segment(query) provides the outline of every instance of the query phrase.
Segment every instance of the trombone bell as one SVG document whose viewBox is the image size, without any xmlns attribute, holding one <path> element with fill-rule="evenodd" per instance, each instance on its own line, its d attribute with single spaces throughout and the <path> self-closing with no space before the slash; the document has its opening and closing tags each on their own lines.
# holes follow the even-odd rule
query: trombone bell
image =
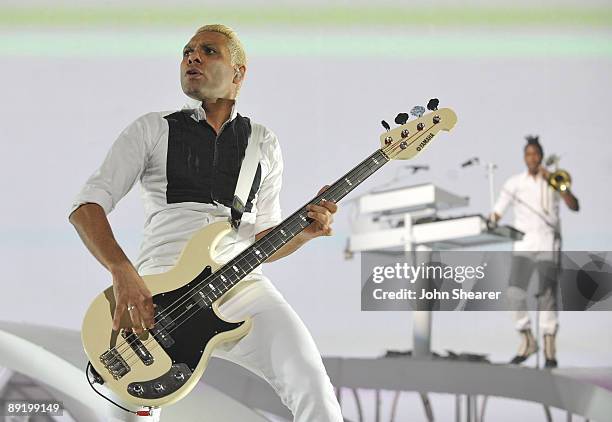
<svg viewBox="0 0 612 422">
<path fill-rule="evenodd" d="M 570 188 L 571 184 L 571 178 L 570 174 L 566 171 L 560 169 L 550 174 L 549 179 L 548 177 L 548 182 L 552 188 L 560 192 L 565 192 Z"/>
</svg>

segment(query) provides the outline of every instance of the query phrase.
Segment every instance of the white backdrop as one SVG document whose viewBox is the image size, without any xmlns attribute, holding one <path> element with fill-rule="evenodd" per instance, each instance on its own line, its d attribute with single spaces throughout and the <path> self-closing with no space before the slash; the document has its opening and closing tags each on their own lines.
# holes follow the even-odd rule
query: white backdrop
<svg viewBox="0 0 612 422">
<path fill-rule="evenodd" d="M 435 96 L 458 113 L 459 122 L 452 133 L 441 135 L 414 163 L 431 165 L 431 171 L 412 177 L 406 171 L 404 184 L 430 182 L 471 197 L 471 206 L 457 213 L 488 212 L 487 184 L 482 167 L 460 169 L 460 163 L 473 156 L 498 164 L 497 189 L 505 178 L 522 170 L 523 135 L 539 133 L 546 152 L 562 154 L 561 165 L 571 171 L 582 209 L 579 214 L 561 211 L 565 250 L 612 250 L 612 230 L 608 215 L 611 205 L 608 182 L 612 176 L 612 146 L 607 126 L 612 94 L 612 60 L 608 57 L 576 56 L 558 57 L 437 57 L 427 56 L 394 58 L 270 55 L 252 56 L 237 110 L 267 125 L 279 135 L 285 161 L 282 201 L 285 216 L 376 148 L 383 118 L 391 123 L 395 115 Z M 0 308 L 0 320 L 25 321 L 78 329 L 90 299 L 111 282 L 109 276 L 89 254 L 66 219 L 72 199 L 123 127 L 143 113 L 180 107 L 184 101 L 177 76 L 180 44 L 174 57 L 48 57 L 16 54 L 1 56 L 0 138 L 3 154 L 0 183 L 3 199 L 0 247 L 4 272 Z M 317 239 L 292 256 L 263 268 L 307 324 L 324 355 L 377 356 L 388 348 L 411 348 L 411 313 L 361 313 L 359 298 L 359 258 L 347 262 L 342 257 L 348 231 L 349 208 L 340 206 L 333 237 Z M 513 356 L 518 341 L 507 313 L 439 313 L 434 316 L 433 349 L 489 353 L 492 360 L 505 360 Z M 562 313 L 559 337 L 559 361 L 562 366 L 610 366 L 612 313 Z M 136 187 L 109 217 L 117 238 L 130 257 L 136 258 L 143 219 Z M 356 191 L 362 193 L 389 180 L 403 163 L 391 163 Z M 246 28 L 241 32 L 243 39 L 259 36 L 257 31 Z"/>
</svg>

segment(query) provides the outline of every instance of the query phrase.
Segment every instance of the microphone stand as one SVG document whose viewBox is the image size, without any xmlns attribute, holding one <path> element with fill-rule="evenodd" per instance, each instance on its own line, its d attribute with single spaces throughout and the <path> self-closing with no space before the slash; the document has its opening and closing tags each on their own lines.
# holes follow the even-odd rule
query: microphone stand
<svg viewBox="0 0 612 422">
<path fill-rule="evenodd" d="M 490 209 L 493 210 L 495 204 L 494 173 L 497 168 L 496 164 L 491 162 L 481 163 L 485 166 L 487 181 L 488 179 L 489 191 Z M 460 165 L 465 168 L 469 166 L 476 165 L 481 165 L 480 161 L 478 157 L 475 157 Z"/>
<path fill-rule="evenodd" d="M 495 163 L 487 162 L 489 163 L 485 163 L 489 187 L 490 205 L 490 209 L 493 210 L 495 205 L 494 188 L 494 172 L 497 167 Z"/>
</svg>

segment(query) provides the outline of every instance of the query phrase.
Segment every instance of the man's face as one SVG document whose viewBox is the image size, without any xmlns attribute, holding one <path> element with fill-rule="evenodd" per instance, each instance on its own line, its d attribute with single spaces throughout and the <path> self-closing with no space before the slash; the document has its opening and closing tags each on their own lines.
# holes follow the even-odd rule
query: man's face
<svg viewBox="0 0 612 422">
<path fill-rule="evenodd" d="M 525 149 L 524 155 L 524 159 L 529 171 L 533 173 L 537 172 L 538 169 L 542 160 L 542 157 L 537 147 L 532 145 L 528 145 Z"/>
<path fill-rule="evenodd" d="M 235 99 L 239 79 L 235 78 L 235 67 L 231 63 L 231 56 L 227 44 L 227 38 L 222 33 L 204 31 L 192 37 L 183 50 L 183 56 L 180 67 L 181 85 L 186 95 L 197 100 L 226 98 L 224 99 Z"/>
</svg>

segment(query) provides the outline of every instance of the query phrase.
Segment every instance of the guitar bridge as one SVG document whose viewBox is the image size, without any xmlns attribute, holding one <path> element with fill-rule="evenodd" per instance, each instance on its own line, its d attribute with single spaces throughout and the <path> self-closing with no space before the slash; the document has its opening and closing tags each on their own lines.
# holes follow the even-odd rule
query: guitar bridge
<svg viewBox="0 0 612 422">
<path fill-rule="evenodd" d="M 115 380 L 119 379 L 129 372 L 130 372 L 131 368 L 130 367 L 118 351 L 114 348 L 110 349 L 100 356 L 100 360 L 111 375 Z"/>
</svg>

